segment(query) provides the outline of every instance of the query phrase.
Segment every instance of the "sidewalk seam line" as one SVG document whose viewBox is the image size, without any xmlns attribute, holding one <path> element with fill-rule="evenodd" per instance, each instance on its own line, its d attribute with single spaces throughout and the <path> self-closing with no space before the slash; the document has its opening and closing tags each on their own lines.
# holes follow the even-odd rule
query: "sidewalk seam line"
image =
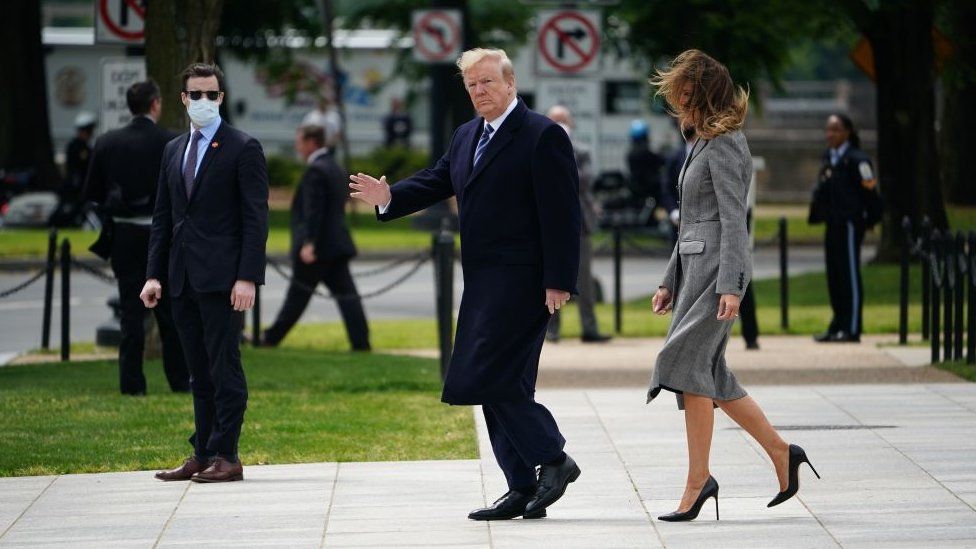
<svg viewBox="0 0 976 549">
<path fill-rule="evenodd" d="M 185 488 L 179 499 L 174 506 L 170 514 L 159 533 L 151 549 L 156 549 L 161 541 L 164 535 L 172 521 L 181 504 L 189 490 L 192 483 L 194 482 L 187 480 Z"/>
<path fill-rule="evenodd" d="M 3 532 L 0 532 L 0 540 L 5 537 L 8 532 L 9 532 L 40 498 L 60 477 L 60 475 L 55 475 L 53 479 L 35 496 L 27 506 L 11 523 Z"/>
<path fill-rule="evenodd" d="M 893 444 L 880 433 L 873 429 L 869 429 L 874 435 L 920 470 L 940 487 L 972 511 L 976 512 L 975 508 L 950 489 L 924 467 L 906 454 L 899 448 Z M 865 425 L 861 420 L 831 400 L 826 395 L 822 395 L 826 400 L 851 417 L 861 425 Z M 931 393 L 935 393 L 929 390 L 925 383 L 922 388 Z"/>
<path fill-rule="evenodd" d="M 332 490 L 326 511 L 325 522 L 319 547 L 324 549 L 326 541 L 327 532 L 331 516 L 331 511 L 335 502 L 338 485 L 338 479 L 340 471 L 341 463 L 336 462 L 336 469 L 333 480 Z"/>
<path fill-rule="evenodd" d="M 633 477 L 622 456 L 602 417 L 590 397 L 590 391 L 584 390 L 584 396 L 600 425 L 618 460 L 622 466 L 630 482 L 635 495 L 647 518 L 649 524 L 655 533 L 662 547 L 667 548 L 668 546 L 656 525 L 642 497 L 636 481 Z"/>
<path fill-rule="evenodd" d="M 929 392 L 940 397 L 969 412 L 976 413 L 976 409 L 972 408 L 967 405 L 952 398 L 944 394 L 934 390 L 927 384 L 922 386 Z"/>
</svg>

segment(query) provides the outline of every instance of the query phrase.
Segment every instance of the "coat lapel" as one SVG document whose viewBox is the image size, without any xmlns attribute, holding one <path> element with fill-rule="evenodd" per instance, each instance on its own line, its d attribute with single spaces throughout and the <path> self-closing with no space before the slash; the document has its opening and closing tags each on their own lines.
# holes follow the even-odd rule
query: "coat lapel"
<svg viewBox="0 0 976 549">
<path fill-rule="evenodd" d="M 182 134 L 179 146 L 177 148 L 177 153 L 170 170 L 170 183 L 175 193 L 174 193 L 183 204 L 187 204 L 188 198 L 186 192 L 186 186 L 182 176 L 183 160 L 189 140 L 190 133 Z"/>
<path fill-rule="evenodd" d="M 472 184 L 499 153 L 503 149 L 512 141 L 515 133 L 521 125 L 524 117 L 528 109 L 520 97 L 516 106 L 490 140 L 480 161 L 473 169 L 466 182 L 466 186 Z M 476 132 L 480 138 L 480 132 Z"/>
<path fill-rule="evenodd" d="M 219 126 L 208 146 L 194 180 L 192 193 L 189 199 L 191 203 L 199 191 L 204 174 L 214 158 L 222 148 L 224 129 L 226 123 L 222 121 Z"/>
</svg>

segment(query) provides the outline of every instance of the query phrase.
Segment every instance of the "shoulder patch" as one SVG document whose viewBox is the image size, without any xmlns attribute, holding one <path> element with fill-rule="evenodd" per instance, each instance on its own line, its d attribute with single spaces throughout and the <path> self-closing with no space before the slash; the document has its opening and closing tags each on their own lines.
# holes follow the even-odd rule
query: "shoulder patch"
<svg viewBox="0 0 976 549">
<path fill-rule="evenodd" d="M 862 180 L 869 180 L 874 179 L 873 169 L 870 163 L 866 161 L 861 161 L 858 166 L 858 169 Z"/>
</svg>

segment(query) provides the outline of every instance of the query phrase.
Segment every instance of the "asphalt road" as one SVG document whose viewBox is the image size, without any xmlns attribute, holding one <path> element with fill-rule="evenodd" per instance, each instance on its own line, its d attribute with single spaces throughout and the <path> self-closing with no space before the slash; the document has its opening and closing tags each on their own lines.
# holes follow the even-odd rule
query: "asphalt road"
<svg viewBox="0 0 976 549">
<path fill-rule="evenodd" d="M 43 310 L 44 283 L 42 279 L 23 291 L 0 300 L 0 365 L 5 356 L 40 347 Z M 429 261 L 401 285 L 385 294 L 366 300 L 365 306 L 368 319 L 432 318 L 434 314 L 434 288 L 432 267 Z M 116 292 L 116 288 L 76 269 L 72 271 L 71 324 L 71 340 L 77 342 L 94 341 L 96 327 L 110 317 L 107 299 Z M 650 294 L 657 285 L 665 267 L 666 259 L 654 257 L 625 257 L 623 264 L 622 292 L 625 300 Z M 270 268 L 267 272 L 267 284 L 262 290 L 262 324 L 269 325 L 282 304 L 287 285 L 287 281 Z M 790 274 L 823 270 L 823 253 L 817 248 L 797 248 L 790 251 Z M 330 300 L 314 297 L 301 322 L 322 322 L 339 320 L 338 310 Z M 409 270 L 411 264 L 405 264 L 386 273 L 356 280 L 360 293 L 366 294 L 395 280 Z M 755 278 L 778 277 L 778 255 L 775 249 L 764 249 L 755 252 Z M 610 258 L 597 258 L 594 263 L 594 271 L 602 283 L 608 300 L 613 296 L 613 266 Z M 51 332 L 52 347 L 57 348 L 60 338 L 60 282 L 56 277 Z M 31 271 L 17 272 L 0 272 L 0 293 L 29 277 Z M 390 261 L 354 261 L 353 273 L 363 272 L 387 265 Z M 462 285 L 459 266 L 455 274 L 455 307 L 459 304 Z"/>
</svg>

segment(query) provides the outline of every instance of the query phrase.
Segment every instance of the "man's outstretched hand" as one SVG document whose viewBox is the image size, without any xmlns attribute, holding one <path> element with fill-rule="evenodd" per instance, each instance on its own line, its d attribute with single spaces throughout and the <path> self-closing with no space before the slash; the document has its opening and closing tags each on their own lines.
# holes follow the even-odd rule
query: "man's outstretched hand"
<svg viewBox="0 0 976 549">
<path fill-rule="evenodd" d="M 350 174 L 350 187 L 353 191 L 350 196 L 358 199 L 370 205 L 380 207 L 388 205 L 392 198 L 390 190 L 384 175 L 378 180 L 370 175 L 362 173 Z"/>
</svg>

